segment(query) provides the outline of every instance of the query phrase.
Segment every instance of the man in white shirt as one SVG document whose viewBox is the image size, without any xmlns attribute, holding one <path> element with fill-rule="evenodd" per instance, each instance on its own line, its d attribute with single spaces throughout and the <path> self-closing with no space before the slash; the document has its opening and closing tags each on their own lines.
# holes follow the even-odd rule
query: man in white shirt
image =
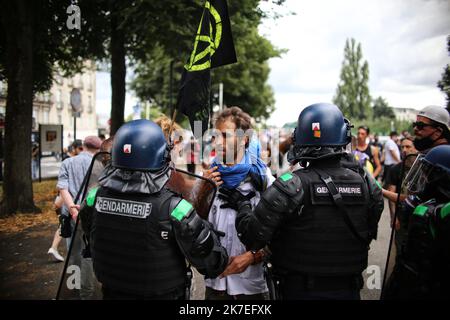
<svg viewBox="0 0 450 320">
<path fill-rule="evenodd" d="M 384 169 L 383 178 L 383 182 L 385 182 L 387 177 L 389 176 L 389 171 L 393 165 L 397 164 L 401 161 L 400 156 L 400 151 L 398 145 L 397 146 L 398 135 L 396 131 L 392 131 L 390 134 L 390 138 L 386 143 L 384 149 L 385 154 Z"/>
<path fill-rule="evenodd" d="M 255 194 L 251 201 L 252 205 L 256 206 L 260 198 L 260 192 L 264 191 L 274 180 L 269 168 L 267 168 L 260 158 L 260 146 L 256 139 L 252 141 L 251 137 L 239 134 L 251 129 L 251 117 L 237 107 L 226 108 L 218 117 L 215 126 L 219 135 L 216 139 L 216 157 L 211 169 L 205 172 L 205 176 L 213 179 L 219 187 L 230 190 L 237 189 L 244 195 Z M 230 258 L 228 267 L 218 278 L 205 280 L 206 287 L 205 298 L 209 300 L 246 300 L 255 299 L 260 300 L 268 298 L 268 290 L 264 275 L 262 261 L 263 251 L 248 251 L 238 238 L 235 225 L 236 211 L 226 206 L 224 201 L 219 197 L 215 197 L 208 219 L 217 231 L 225 232 L 225 236 L 221 237 L 221 244 L 225 247 Z"/>
</svg>

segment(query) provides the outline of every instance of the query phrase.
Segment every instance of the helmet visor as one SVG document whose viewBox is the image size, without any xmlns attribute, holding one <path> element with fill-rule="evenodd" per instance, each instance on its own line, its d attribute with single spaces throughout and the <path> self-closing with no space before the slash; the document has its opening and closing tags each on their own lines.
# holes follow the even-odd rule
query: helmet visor
<svg viewBox="0 0 450 320">
<path fill-rule="evenodd" d="M 426 157 L 423 155 L 419 155 L 413 165 L 409 171 L 404 181 L 404 185 L 410 194 L 419 194 L 424 191 L 425 186 L 430 183 L 432 179 L 431 178 L 433 175 L 434 167 L 432 166 L 424 159 Z"/>
</svg>

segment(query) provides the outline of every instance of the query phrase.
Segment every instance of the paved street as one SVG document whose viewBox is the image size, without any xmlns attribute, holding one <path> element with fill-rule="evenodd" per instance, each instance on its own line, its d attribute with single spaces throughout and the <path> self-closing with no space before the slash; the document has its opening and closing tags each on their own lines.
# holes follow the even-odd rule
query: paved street
<svg viewBox="0 0 450 320">
<path fill-rule="evenodd" d="M 365 280 L 365 285 L 361 293 L 361 298 L 364 300 L 378 300 L 381 293 L 381 289 L 368 289 L 368 283 L 367 279 L 371 276 L 369 284 L 375 285 L 375 279 L 373 279 L 374 272 L 380 271 L 380 285 L 382 285 L 383 278 L 384 274 L 384 270 L 386 261 L 391 229 L 389 225 L 390 221 L 388 203 L 385 199 L 385 208 L 379 223 L 378 238 L 377 240 L 371 243 L 371 249 L 369 253 L 368 270 L 363 273 Z M 366 272 L 370 270 L 370 273 Z M 380 268 L 377 270 L 376 268 Z"/>
<path fill-rule="evenodd" d="M 41 159 L 41 178 L 45 179 L 48 178 L 57 178 L 58 175 L 61 162 L 56 160 L 55 157 L 51 156 L 52 157 L 45 157 Z"/>
</svg>

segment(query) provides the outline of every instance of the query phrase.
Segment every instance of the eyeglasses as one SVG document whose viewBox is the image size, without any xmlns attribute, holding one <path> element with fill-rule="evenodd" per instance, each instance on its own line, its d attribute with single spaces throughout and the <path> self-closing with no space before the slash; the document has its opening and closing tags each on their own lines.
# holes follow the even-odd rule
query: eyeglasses
<svg viewBox="0 0 450 320">
<path fill-rule="evenodd" d="M 423 122 L 413 122 L 412 125 L 413 129 L 415 127 L 417 127 L 417 129 L 421 130 L 428 126 L 432 127 L 436 127 L 434 125 L 425 123 Z"/>
</svg>

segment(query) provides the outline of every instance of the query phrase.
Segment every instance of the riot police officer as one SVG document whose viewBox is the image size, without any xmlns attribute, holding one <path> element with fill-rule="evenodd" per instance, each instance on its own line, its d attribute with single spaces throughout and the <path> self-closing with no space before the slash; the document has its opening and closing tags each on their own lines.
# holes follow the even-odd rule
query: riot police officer
<svg viewBox="0 0 450 320">
<path fill-rule="evenodd" d="M 450 299 L 450 294 L 448 289 L 450 285 L 450 277 L 448 273 L 450 269 L 450 145 L 441 145 L 433 148 L 425 155 L 421 155 L 414 164 L 405 180 L 409 195 L 404 205 L 414 212 L 409 216 L 408 231 L 408 236 L 401 256 L 395 265 L 394 270 L 388 282 L 383 295 L 384 299 Z"/>
<path fill-rule="evenodd" d="M 104 171 L 99 179 L 99 187 L 90 191 L 86 203 L 92 210 L 92 215 L 83 215 L 89 220 L 85 224 L 89 229 L 93 262 L 95 273 L 102 285 L 103 299 L 181 299 L 185 296 L 186 282 L 186 259 L 201 273 L 208 277 L 217 277 L 225 268 L 228 261 L 228 256 L 208 222 L 199 217 L 191 204 L 164 186 L 171 176 L 170 161 L 170 149 L 160 127 L 148 120 L 136 120 L 124 124 L 116 133 L 112 149 L 112 162 Z"/>
<path fill-rule="evenodd" d="M 267 245 L 272 254 L 271 261 L 273 268 L 274 278 L 280 283 L 278 296 L 284 299 L 360 299 L 359 293 L 363 283 L 362 272 L 367 266 L 369 242 L 376 237 L 378 222 L 384 206 L 381 189 L 369 174 L 357 166 L 343 165 L 348 161 L 344 148 L 351 140 L 351 125 L 335 104 L 318 103 L 307 107 L 301 112 L 294 134 L 294 145 L 290 158 L 293 164 L 299 162 L 304 169 L 282 175 L 266 190 L 257 206 L 252 210 L 247 197 L 235 192 L 228 195 L 229 202 L 234 203 L 239 212 L 236 221 L 237 230 L 242 242 L 251 250 L 257 250 Z"/>
</svg>

